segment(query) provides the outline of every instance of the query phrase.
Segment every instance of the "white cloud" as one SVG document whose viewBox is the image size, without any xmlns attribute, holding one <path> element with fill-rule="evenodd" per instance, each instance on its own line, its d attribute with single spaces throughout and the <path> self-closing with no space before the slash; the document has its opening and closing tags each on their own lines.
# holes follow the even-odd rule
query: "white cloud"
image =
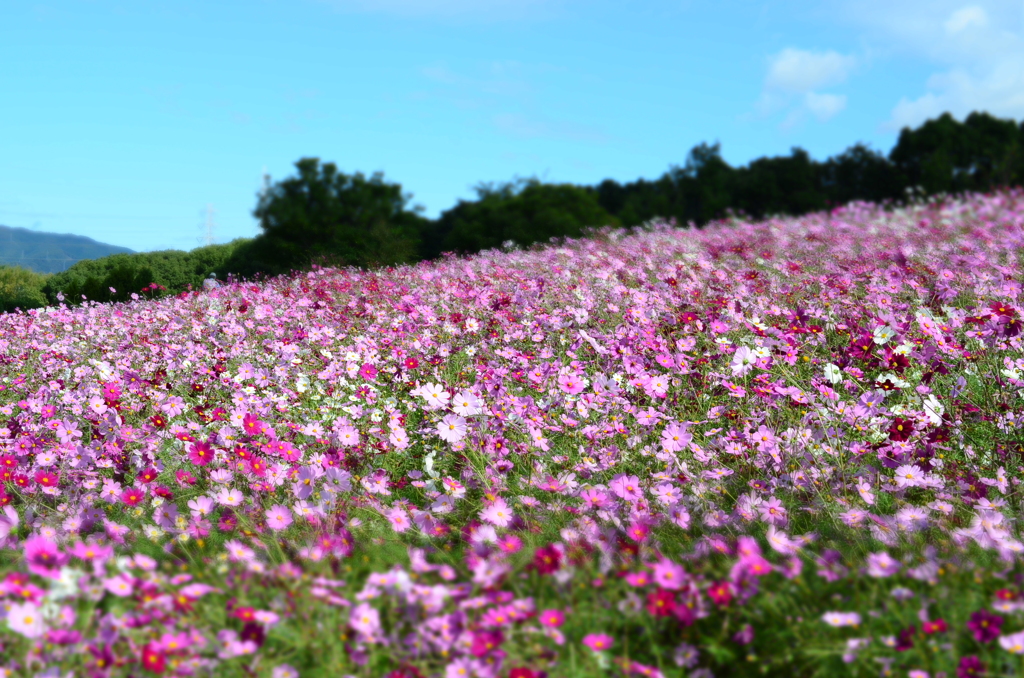
<svg viewBox="0 0 1024 678">
<path fill-rule="evenodd" d="M 822 94 L 817 94 L 813 92 L 806 92 L 804 99 L 804 104 L 819 121 L 823 122 L 833 117 L 844 109 L 846 105 L 847 99 L 846 95 Z"/>
<path fill-rule="evenodd" d="M 809 51 L 790 47 L 770 57 L 762 92 L 754 107 L 759 117 L 766 117 L 783 110 L 789 110 L 780 124 L 780 129 L 788 130 L 802 123 L 810 112 L 819 122 L 825 122 L 843 110 L 847 103 L 846 95 L 823 93 L 816 90 L 843 83 L 858 64 L 857 58 L 851 55 L 844 55 L 834 51 Z"/>
<path fill-rule="evenodd" d="M 861 37 L 880 57 L 916 65 L 929 63 L 933 68 L 932 74 L 916 86 L 917 91 L 894 102 L 890 117 L 881 127 L 888 132 L 918 125 L 947 111 L 961 120 L 972 111 L 985 111 L 997 117 L 1024 119 L 1024 4 L 1019 0 L 982 0 L 969 4 L 959 0 L 841 0 L 843 22 L 865 28 Z"/>
<path fill-rule="evenodd" d="M 915 127 L 946 112 L 961 120 L 973 111 L 985 111 L 997 117 L 1010 117 L 1016 119 L 1024 118 L 1024 58 L 1018 57 L 986 73 L 973 74 L 965 69 L 958 68 L 932 75 L 927 82 L 928 92 L 914 99 L 903 97 L 893 108 L 890 119 L 884 124 L 884 128 L 893 131 L 907 127 Z"/>
<path fill-rule="evenodd" d="M 973 26 L 984 28 L 988 23 L 988 16 L 984 9 L 976 5 L 972 5 L 961 8 L 952 13 L 946 21 L 944 25 L 945 29 L 948 34 L 955 34 Z"/>
<path fill-rule="evenodd" d="M 811 52 L 788 47 L 772 58 L 765 84 L 766 89 L 789 93 L 802 94 L 821 87 L 835 85 L 843 82 L 856 63 L 855 58 L 832 51 L 822 52 Z"/>
</svg>

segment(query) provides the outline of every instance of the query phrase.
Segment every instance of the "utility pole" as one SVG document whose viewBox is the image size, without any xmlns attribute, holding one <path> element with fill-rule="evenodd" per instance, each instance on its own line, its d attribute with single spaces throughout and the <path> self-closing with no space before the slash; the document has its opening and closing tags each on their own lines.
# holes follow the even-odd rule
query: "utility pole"
<svg viewBox="0 0 1024 678">
<path fill-rule="evenodd" d="M 215 211 L 212 204 L 208 204 L 204 210 L 205 222 L 199 226 L 203 233 L 197 240 L 201 245 L 206 246 L 214 244 L 214 230 L 215 226 L 214 217 Z"/>
</svg>

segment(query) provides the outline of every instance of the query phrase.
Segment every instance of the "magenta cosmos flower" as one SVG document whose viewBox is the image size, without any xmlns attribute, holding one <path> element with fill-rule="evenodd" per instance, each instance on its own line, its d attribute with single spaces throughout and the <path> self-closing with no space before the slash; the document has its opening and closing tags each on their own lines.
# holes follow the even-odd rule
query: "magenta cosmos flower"
<svg viewBox="0 0 1024 678">
<path fill-rule="evenodd" d="M 26 540 L 24 547 L 24 553 L 30 571 L 40 576 L 56 579 L 60 576 L 60 570 L 69 557 L 59 551 L 57 544 L 41 536 L 33 536 Z"/>
<path fill-rule="evenodd" d="M 188 453 L 189 459 L 192 463 L 198 466 L 205 466 L 211 462 L 214 456 L 213 449 L 208 443 L 202 442 L 198 442 L 189 447 Z"/>
<path fill-rule="evenodd" d="M 967 624 L 968 628 L 972 633 L 977 641 L 981 643 L 988 643 L 999 637 L 1004 620 L 1002 616 L 992 613 L 987 610 L 982 609 L 972 614 Z"/>
<path fill-rule="evenodd" d="M 552 628 L 559 628 L 564 624 L 565 618 L 564 612 L 557 610 L 544 610 L 539 616 L 540 623 L 544 626 Z"/>
</svg>

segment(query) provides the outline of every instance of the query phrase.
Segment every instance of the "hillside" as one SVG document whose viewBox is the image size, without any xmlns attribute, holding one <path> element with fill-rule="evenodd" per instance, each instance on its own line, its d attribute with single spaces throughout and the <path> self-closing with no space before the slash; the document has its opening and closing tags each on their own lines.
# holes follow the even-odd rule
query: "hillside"
<svg viewBox="0 0 1024 678">
<path fill-rule="evenodd" d="M 327 268 L 160 298 L 46 307 L 0 317 L 0 582 L 2 675 L 34 675 L 21 667 L 54 667 L 36 676 L 279 678 L 622 678 L 1019 677 L 1024 675 L 1024 504 L 1021 493 L 1024 374 L 1024 190 L 892 208 L 862 202 L 797 218 L 722 221 L 697 231 L 656 223 L 638 229 L 606 229 L 549 247 L 486 253 L 381 269 Z"/>
<path fill-rule="evenodd" d="M 118 253 L 133 253 L 130 249 L 98 242 L 90 238 L 76 235 L 38 232 L 23 228 L 0 225 L 0 264 L 17 265 L 41 273 L 55 273 L 65 270 L 76 262 L 86 259 L 94 259 Z"/>
</svg>

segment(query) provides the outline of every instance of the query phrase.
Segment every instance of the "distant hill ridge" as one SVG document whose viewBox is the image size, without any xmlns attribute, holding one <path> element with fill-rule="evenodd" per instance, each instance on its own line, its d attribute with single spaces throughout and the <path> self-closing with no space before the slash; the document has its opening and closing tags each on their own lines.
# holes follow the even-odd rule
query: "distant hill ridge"
<svg viewBox="0 0 1024 678">
<path fill-rule="evenodd" d="M 20 227 L 11 227 L 0 225 L 0 264 L 19 266 L 40 273 L 55 273 L 63 271 L 79 261 L 104 257 L 119 253 L 135 253 L 130 249 L 99 242 L 84 236 L 35 231 Z"/>
</svg>

